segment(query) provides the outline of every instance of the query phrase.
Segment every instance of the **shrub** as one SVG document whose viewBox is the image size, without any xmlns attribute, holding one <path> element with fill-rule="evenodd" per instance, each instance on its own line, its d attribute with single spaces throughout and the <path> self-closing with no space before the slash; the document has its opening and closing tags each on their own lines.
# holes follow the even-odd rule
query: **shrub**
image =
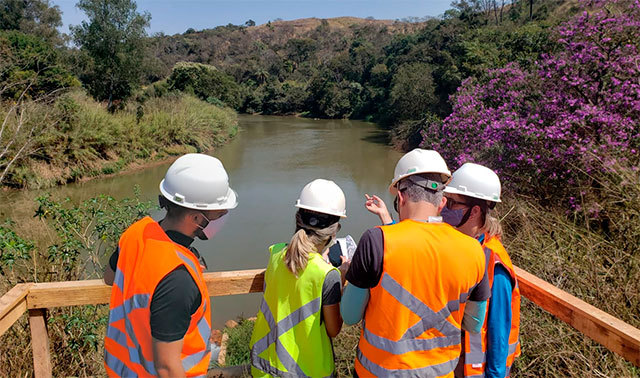
<svg viewBox="0 0 640 378">
<path fill-rule="evenodd" d="M 17 99 L 25 91 L 26 98 L 36 98 L 64 88 L 79 86 L 79 82 L 61 63 L 60 54 L 54 48 L 52 44 L 32 35 L 28 35 L 17 31 L 1 31 L 0 36 L 0 53 L 2 57 L 0 64 L 0 99 Z"/>
<path fill-rule="evenodd" d="M 238 110 L 243 103 L 242 92 L 240 87 L 232 77 L 217 69 L 213 66 L 198 63 L 180 62 L 175 65 L 168 81 L 169 88 L 182 91 L 191 92 L 203 100 L 210 98 L 215 98 L 221 101 L 228 106 Z"/>
<path fill-rule="evenodd" d="M 229 336 L 227 343 L 227 353 L 225 361 L 225 366 L 231 366 L 251 364 L 250 357 L 250 340 L 252 335 L 254 324 L 254 320 L 239 319 L 238 325 L 233 328 L 228 328 L 224 330 Z"/>
<path fill-rule="evenodd" d="M 103 195 L 75 204 L 68 199 L 60 201 L 48 195 L 41 196 L 36 200 L 39 206 L 35 215 L 42 223 L 49 238 L 38 245 L 21 237 L 14 232 L 11 223 L 0 226 L 0 246 L 5 257 L 5 249 L 8 245 L 11 251 L 18 251 L 21 261 L 14 263 L 3 258 L 0 262 L 4 279 L 0 284 L 1 292 L 6 292 L 15 284 L 24 280 L 39 282 L 90 279 L 100 276 L 109 255 L 114 251 L 120 235 L 130 224 L 148 214 L 153 204 L 139 200 L 139 188 L 135 188 L 135 197 L 119 200 Z M 79 306 L 50 309 L 47 326 L 51 344 L 53 376 L 77 376 L 104 375 L 102 351 L 108 313 L 107 305 L 94 306 Z M 0 375 L 5 376 L 31 376 L 33 371 L 29 330 L 24 316 L 6 332 L 0 347 Z"/>
<path fill-rule="evenodd" d="M 640 6 L 637 2 L 624 5 L 598 1 L 591 12 L 585 12 L 556 28 L 557 43 L 562 47 L 558 53 L 544 56 L 534 72 L 523 71 L 517 64 L 509 64 L 504 68 L 490 71 L 486 79 L 466 79 L 453 97 L 453 113 L 441 124 L 436 122 L 427 126 L 424 132 L 423 146 L 436 148 L 457 165 L 469 160 L 483 162 L 495 169 L 519 192 L 535 194 L 542 197 L 569 200 L 577 195 L 577 187 L 597 188 L 598 183 L 592 179 L 617 162 L 630 166 L 637 166 L 640 146 L 640 84 L 636 81 L 640 73 L 640 27 Z M 582 7 L 592 3 L 583 1 Z"/>
</svg>

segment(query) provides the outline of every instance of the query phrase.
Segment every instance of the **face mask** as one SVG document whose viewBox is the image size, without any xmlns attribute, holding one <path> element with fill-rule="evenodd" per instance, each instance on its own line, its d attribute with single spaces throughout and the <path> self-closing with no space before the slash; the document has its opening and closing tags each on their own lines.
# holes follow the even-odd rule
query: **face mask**
<svg viewBox="0 0 640 378">
<path fill-rule="evenodd" d="M 223 216 L 214 220 L 210 220 L 203 214 L 206 220 L 207 218 L 208 224 L 204 228 L 198 225 L 201 229 L 205 237 L 203 240 L 209 240 L 213 238 L 220 230 L 226 221 L 227 217 Z"/>
<path fill-rule="evenodd" d="M 445 206 L 441 212 L 442 221 L 454 227 L 460 226 L 464 217 L 465 213 L 465 209 L 452 210 Z"/>
</svg>

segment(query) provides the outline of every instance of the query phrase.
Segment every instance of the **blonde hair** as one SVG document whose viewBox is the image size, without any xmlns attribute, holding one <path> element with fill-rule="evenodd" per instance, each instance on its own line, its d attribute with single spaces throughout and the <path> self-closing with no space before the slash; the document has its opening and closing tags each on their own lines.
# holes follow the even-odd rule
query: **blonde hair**
<svg viewBox="0 0 640 378">
<path fill-rule="evenodd" d="M 302 219 L 299 211 L 296 215 L 296 225 L 297 231 L 293 236 L 287 248 L 284 258 L 285 266 L 297 277 L 299 272 L 305 269 L 309 258 L 309 253 L 322 253 L 320 249 L 328 245 L 340 229 L 340 223 L 336 222 L 325 228 L 318 228 L 305 224 Z"/>
<path fill-rule="evenodd" d="M 485 220 L 484 224 L 482 228 L 482 232 L 486 234 L 488 239 L 495 236 L 502 237 L 503 232 L 502 227 L 499 220 L 495 217 L 491 215 L 491 210 L 487 210 L 485 216 Z"/>
</svg>

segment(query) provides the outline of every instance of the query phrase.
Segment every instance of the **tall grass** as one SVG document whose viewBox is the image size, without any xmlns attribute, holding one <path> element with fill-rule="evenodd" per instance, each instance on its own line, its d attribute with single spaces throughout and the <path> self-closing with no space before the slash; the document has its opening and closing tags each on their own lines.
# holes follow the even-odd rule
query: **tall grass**
<svg viewBox="0 0 640 378">
<path fill-rule="evenodd" d="M 105 107 L 89 98 L 83 91 L 78 90 L 60 97 L 53 105 L 32 107 L 32 114 L 26 114 L 37 123 L 39 112 L 51 112 L 51 106 L 54 107 L 55 124 L 36 136 L 31 153 L 16 162 L 2 184 L 8 186 L 33 189 L 58 185 L 88 177 L 118 172 L 134 162 L 145 162 L 190 152 L 203 152 L 223 143 L 237 132 L 237 118 L 234 110 L 214 106 L 188 95 L 171 93 L 161 97 L 150 98 L 143 103 L 133 101 L 123 110 L 112 114 L 106 111 Z M 0 114 L 4 105 L 0 104 Z"/>
<path fill-rule="evenodd" d="M 509 205 L 504 207 L 505 244 L 515 264 L 587 302 L 640 329 L 640 179 L 634 167 L 611 167 L 595 176 L 593 185 L 582 190 L 582 200 L 571 210 L 553 208 L 526 197 L 515 197 L 505 202 Z M 518 360 L 516 372 L 520 376 L 560 376 L 591 377 L 612 376 L 620 377 L 640 375 L 640 371 L 624 360 L 538 308 L 526 299 L 523 306 L 522 343 L 523 356 Z"/>
</svg>

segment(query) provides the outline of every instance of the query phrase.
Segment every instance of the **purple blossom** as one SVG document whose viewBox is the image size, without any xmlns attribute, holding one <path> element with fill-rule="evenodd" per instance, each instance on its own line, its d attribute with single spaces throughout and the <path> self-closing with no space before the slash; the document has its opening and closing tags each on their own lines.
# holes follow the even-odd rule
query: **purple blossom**
<svg viewBox="0 0 640 378">
<path fill-rule="evenodd" d="M 484 163 L 501 173 L 505 187 L 521 192 L 534 192 L 541 188 L 562 188 L 584 186 L 596 175 L 617 162 L 625 161 L 631 166 L 638 166 L 640 143 L 640 1 L 635 1 L 616 13 L 605 8 L 615 1 L 581 0 L 581 6 L 589 7 L 590 11 L 581 13 L 556 28 L 556 41 L 561 45 L 556 54 L 544 54 L 531 72 L 524 71 L 515 63 L 490 71 L 485 79 L 467 78 L 451 98 L 454 110 L 442 123 L 429 125 L 423 132 L 423 145 L 440 151 L 446 159 L 458 165 L 468 161 Z M 565 200 L 574 211 L 580 208 L 574 198 Z M 597 214 L 599 209 L 589 208 L 590 213 Z"/>
</svg>

